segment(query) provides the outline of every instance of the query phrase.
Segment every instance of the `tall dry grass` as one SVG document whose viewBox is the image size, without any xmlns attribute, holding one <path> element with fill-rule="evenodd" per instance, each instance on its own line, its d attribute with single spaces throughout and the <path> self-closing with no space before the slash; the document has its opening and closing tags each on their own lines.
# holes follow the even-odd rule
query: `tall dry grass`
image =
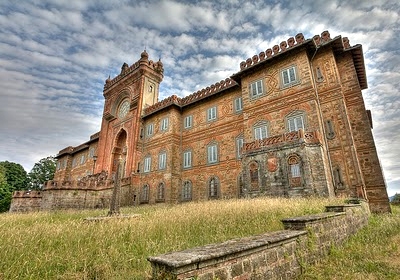
<svg viewBox="0 0 400 280">
<path fill-rule="evenodd" d="M 152 205 L 121 209 L 124 214 L 141 214 L 139 218 L 125 219 L 114 219 L 97 222 L 87 222 L 82 219 L 86 217 L 106 215 L 107 210 L 99 210 L 42 212 L 23 214 L 0 214 L 0 279 L 146 279 L 152 271 L 146 257 L 178 250 L 224 241 L 229 239 L 283 229 L 280 219 L 324 211 L 324 205 L 340 203 L 336 200 L 318 199 L 303 199 L 261 198 L 249 200 L 224 200 L 172 205 Z"/>
</svg>

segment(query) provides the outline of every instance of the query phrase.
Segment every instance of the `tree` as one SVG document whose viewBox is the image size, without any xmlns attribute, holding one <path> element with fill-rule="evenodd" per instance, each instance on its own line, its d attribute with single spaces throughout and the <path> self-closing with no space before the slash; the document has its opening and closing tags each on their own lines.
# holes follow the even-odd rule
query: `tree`
<svg viewBox="0 0 400 280">
<path fill-rule="evenodd" d="M 22 190 L 27 189 L 28 178 L 26 172 L 23 167 L 19 164 L 11 162 L 5 161 L 0 163 L 0 212 L 4 212 L 8 210 L 10 206 L 12 197 L 12 193 L 17 190 Z"/>
<path fill-rule="evenodd" d="M 53 156 L 49 156 L 46 158 L 44 158 L 40 160 L 40 161 L 36 163 L 28 175 L 29 183 L 29 188 L 33 190 L 41 190 L 43 187 L 45 182 L 46 182 L 53 179 L 56 168 L 56 161 L 54 157 Z"/>
</svg>

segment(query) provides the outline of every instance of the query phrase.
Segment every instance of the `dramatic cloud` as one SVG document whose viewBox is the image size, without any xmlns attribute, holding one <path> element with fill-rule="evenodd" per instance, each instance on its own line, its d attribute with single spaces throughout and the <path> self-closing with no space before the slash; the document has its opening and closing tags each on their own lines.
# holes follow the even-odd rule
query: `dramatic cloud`
<svg viewBox="0 0 400 280">
<path fill-rule="evenodd" d="M 161 1 L 92 0 L 82 1 L 51 0 L 33 1 L 0 1 L 0 82 L 2 86 L 0 94 L 0 161 L 6 160 L 21 163 L 28 172 L 37 161 L 70 145 L 74 146 L 88 140 L 89 136 L 100 129 L 103 100 L 102 91 L 105 79 L 117 75 L 123 62 L 131 64 L 138 60 L 142 51 L 146 49 L 152 60 L 162 59 L 165 70 L 160 95 L 162 99 L 173 94 L 185 96 L 221 80 L 238 71 L 240 62 L 301 32 L 307 39 L 328 29 L 333 36 L 341 35 L 350 39 L 350 44 L 363 44 L 369 89 L 363 91 L 367 108 L 372 110 L 374 125 L 373 131 L 391 195 L 400 191 L 400 145 L 396 144 L 400 131 L 400 53 L 399 48 L 400 4 L 396 0 L 378 1 L 340 1 L 265 1 L 261 0 L 251 1 L 238 0 L 222 1 L 187 1 L 169 0 Z"/>
</svg>

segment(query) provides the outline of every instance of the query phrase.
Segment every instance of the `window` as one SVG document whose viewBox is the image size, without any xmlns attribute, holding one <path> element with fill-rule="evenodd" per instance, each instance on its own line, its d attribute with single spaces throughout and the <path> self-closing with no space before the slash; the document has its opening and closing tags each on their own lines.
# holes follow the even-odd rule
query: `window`
<svg viewBox="0 0 400 280">
<path fill-rule="evenodd" d="M 152 136 L 154 131 L 154 127 L 153 123 L 149 124 L 148 124 L 146 128 L 146 136 L 148 137 Z"/>
<path fill-rule="evenodd" d="M 296 68 L 293 66 L 291 67 L 286 69 L 281 72 L 282 78 L 282 84 L 284 87 L 294 83 L 297 82 L 296 72 Z"/>
<path fill-rule="evenodd" d="M 59 161 L 57 161 L 57 169 L 58 171 L 61 167 L 61 162 Z"/>
<path fill-rule="evenodd" d="M 185 181 L 183 185 L 182 192 L 182 200 L 187 201 L 193 200 L 192 199 L 192 183 L 189 181 Z"/>
<path fill-rule="evenodd" d="M 304 119 L 303 114 L 299 114 L 295 115 L 287 117 L 287 127 L 289 132 L 296 131 L 300 130 L 298 129 L 303 129 L 304 131 Z"/>
<path fill-rule="evenodd" d="M 261 79 L 250 84 L 250 97 L 252 98 L 257 97 L 263 94 L 263 84 Z"/>
<path fill-rule="evenodd" d="M 207 146 L 207 160 L 209 164 L 215 163 L 218 162 L 218 148 L 217 144 L 209 144 L 211 145 Z"/>
<path fill-rule="evenodd" d="M 207 121 L 211 121 L 216 120 L 217 116 L 217 110 L 216 106 L 212 107 L 207 110 Z"/>
<path fill-rule="evenodd" d="M 185 151 L 183 154 L 183 168 L 190 168 L 192 165 L 192 153 L 189 149 L 189 151 Z"/>
<path fill-rule="evenodd" d="M 150 201 L 149 200 L 149 185 L 147 184 L 145 184 L 142 189 L 141 197 L 141 201 L 142 203 Z"/>
<path fill-rule="evenodd" d="M 289 182 L 290 186 L 294 187 L 298 187 L 301 186 L 302 183 L 301 178 L 301 159 L 297 154 L 293 154 L 288 157 L 288 163 L 289 171 L 288 169 L 289 177 Z"/>
<path fill-rule="evenodd" d="M 160 201 L 164 201 L 165 197 L 165 186 L 163 182 L 162 182 L 158 185 L 157 190 L 157 200 Z"/>
<path fill-rule="evenodd" d="M 242 155 L 242 151 L 244 144 L 244 140 L 243 136 L 240 136 L 236 138 L 236 158 L 239 159 L 240 159 Z"/>
<path fill-rule="evenodd" d="M 76 167 L 78 163 L 78 162 L 77 158 L 73 158 L 72 164 L 72 168 Z"/>
<path fill-rule="evenodd" d="M 152 157 L 148 156 L 144 159 L 144 170 L 142 171 L 146 172 L 150 172 L 151 170 L 151 158 Z"/>
<path fill-rule="evenodd" d="M 85 154 L 81 155 L 80 162 L 81 165 L 85 163 L 86 159 L 85 155 L 83 155 Z"/>
<path fill-rule="evenodd" d="M 291 176 L 292 178 L 299 177 L 300 177 L 300 165 L 298 163 L 290 165 L 291 169 Z"/>
<path fill-rule="evenodd" d="M 67 165 L 67 159 L 64 159 L 62 165 L 62 169 L 65 169 Z"/>
<path fill-rule="evenodd" d="M 209 194 L 209 198 L 214 199 L 218 198 L 219 188 L 219 182 L 217 177 L 211 177 L 208 183 Z"/>
<path fill-rule="evenodd" d="M 184 119 L 184 128 L 187 129 L 192 127 L 193 116 L 191 114 L 190 116 L 186 116 Z"/>
<path fill-rule="evenodd" d="M 242 111 L 243 110 L 242 99 L 243 98 L 239 97 L 234 100 L 234 104 L 235 112 L 237 113 Z"/>
<path fill-rule="evenodd" d="M 92 158 L 94 157 L 95 149 L 96 148 L 92 147 L 89 149 L 89 157 Z"/>
<path fill-rule="evenodd" d="M 161 120 L 161 124 L 160 129 L 162 131 L 166 131 L 168 130 L 168 126 L 169 120 L 168 118 L 165 118 Z"/>
<path fill-rule="evenodd" d="M 258 122 L 254 127 L 254 136 L 255 140 L 260 140 L 264 139 L 268 137 L 268 127 L 267 122 L 263 121 L 262 122 Z"/>
<path fill-rule="evenodd" d="M 166 168 L 166 159 L 167 155 L 165 151 L 163 151 L 159 153 L 158 160 L 158 166 L 159 170 L 167 169 Z"/>
</svg>

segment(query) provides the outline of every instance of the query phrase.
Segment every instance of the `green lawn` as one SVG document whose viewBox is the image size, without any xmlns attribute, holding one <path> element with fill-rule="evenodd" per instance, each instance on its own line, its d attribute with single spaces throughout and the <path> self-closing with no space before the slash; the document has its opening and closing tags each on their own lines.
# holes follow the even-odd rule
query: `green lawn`
<svg viewBox="0 0 400 280">
<path fill-rule="evenodd" d="M 280 219 L 324 211 L 324 205 L 341 203 L 337 200 L 333 201 L 325 199 L 274 199 L 266 198 L 249 200 L 226 200 L 170 205 L 163 204 L 122 209 L 123 214 L 140 214 L 138 218 L 105 220 L 98 222 L 86 222 L 83 218 L 106 215 L 107 210 L 64 211 L 21 214 L 0 214 L 0 279 L 146 279 L 152 273 L 147 257 L 164 253 L 255 234 L 283 229 Z M 378 254 L 381 259 L 399 250 L 398 245 L 390 242 L 399 241 L 400 215 L 397 207 L 394 215 L 372 216 L 370 225 L 352 240 L 357 245 L 351 245 L 350 251 L 371 250 L 368 245 L 372 240 L 377 244 L 372 250 L 386 249 Z M 346 260 L 342 263 L 344 268 L 349 267 L 350 271 L 345 272 L 341 275 L 359 275 L 371 271 L 379 276 L 384 275 L 380 268 L 384 262 L 390 279 L 390 273 L 399 273 L 399 262 L 391 268 L 391 259 L 380 260 L 378 269 L 375 261 L 368 262 L 362 255 L 351 260 Z M 320 272 L 321 268 L 308 267 L 304 279 L 332 279 L 328 275 L 330 268 L 325 264 L 327 272 Z M 351 263 L 358 264 L 358 257 L 365 261 L 360 272 L 351 267 Z M 334 249 L 332 256 L 340 259 L 344 258 L 340 250 Z M 377 254 L 368 251 L 368 256 L 372 258 Z M 335 271 L 339 265 L 335 264 L 331 269 Z M 397 235 L 393 228 L 397 226 Z"/>
</svg>

